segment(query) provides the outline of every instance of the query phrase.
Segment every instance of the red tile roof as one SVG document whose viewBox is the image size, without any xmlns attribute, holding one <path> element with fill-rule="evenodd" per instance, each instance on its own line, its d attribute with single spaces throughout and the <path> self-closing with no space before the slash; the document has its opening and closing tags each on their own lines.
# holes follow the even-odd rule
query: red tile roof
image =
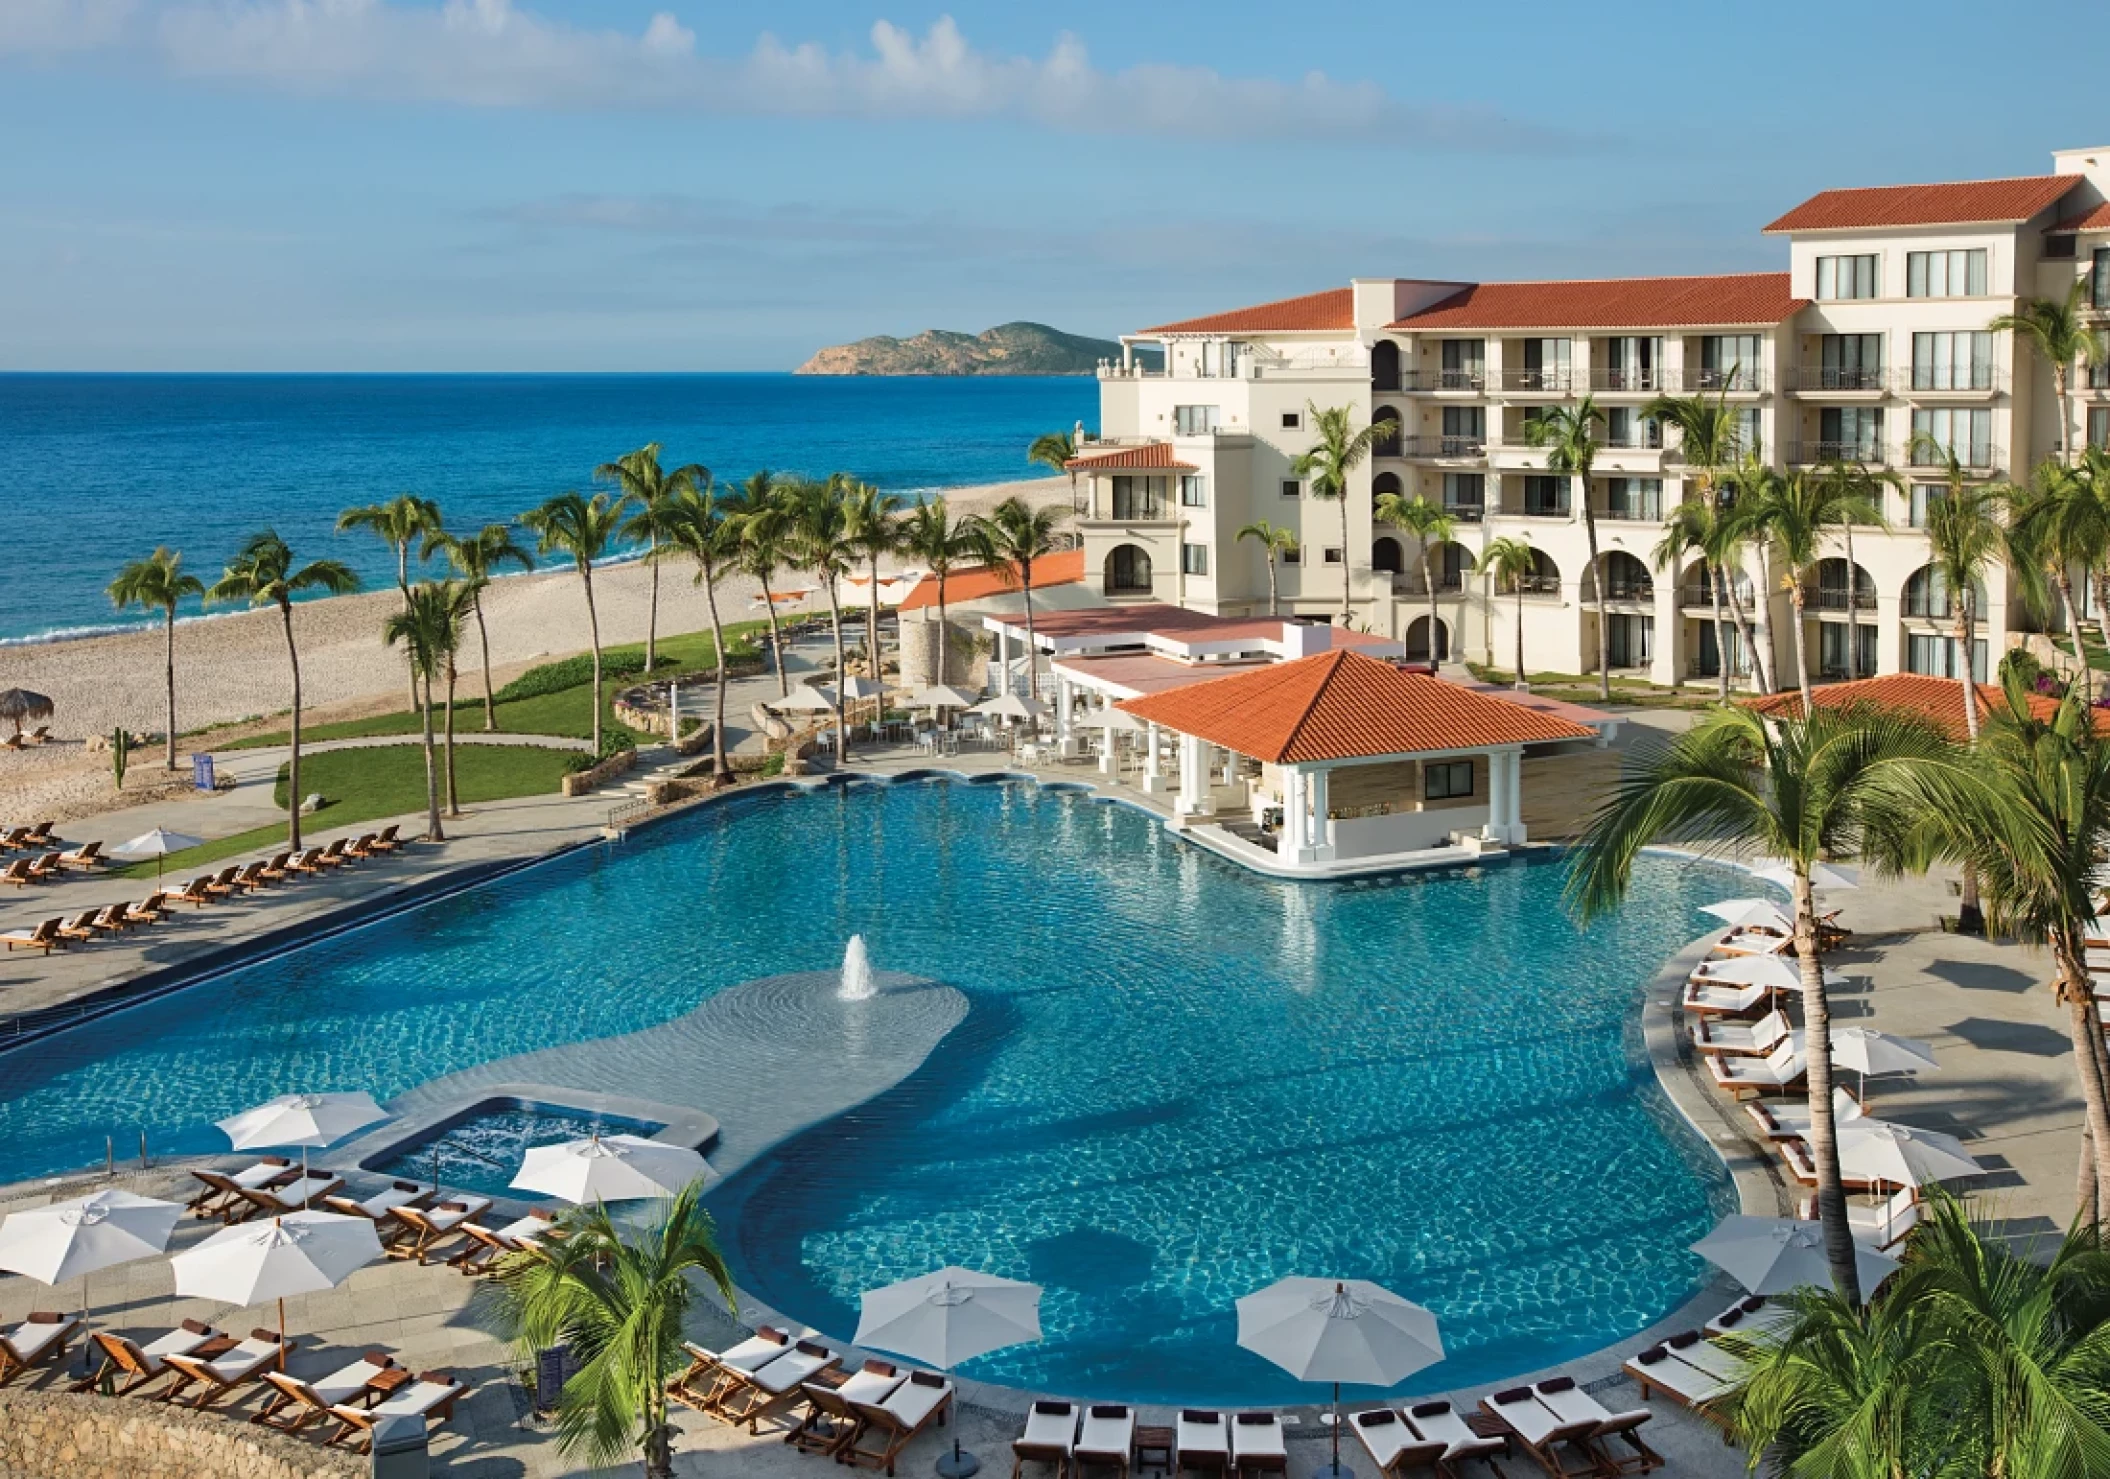
<svg viewBox="0 0 2110 1479">
<path fill-rule="evenodd" d="M 1932 719 L 1959 742 L 1968 736 L 1963 714 L 1961 685 L 1958 680 L 1918 674 L 1900 673 L 1856 681 L 1827 684 L 1813 689 L 1813 700 L 1818 708 L 1842 708 L 1858 704 L 1908 711 Z M 1799 717 L 1802 712 L 1800 693 L 1794 690 L 1739 700 L 1745 706 L 1763 714 Z M 1981 711 L 2006 704 L 2001 690 L 1993 685 L 1979 684 Z M 2033 717 L 2046 720 L 2055 714 L 2058 704 L 2049 697 L 2035 696 L 2030 705 Z M 2098 710 L 2095 725 L 2099 732 L 2110 733 L 2110 712 Z"/>
<path fill-rule="evenodd" d="M 1339 288 L 1196 318 L 1164 324 L 1138 331 L 1143 334 L 1347 330 L 1354 329 L 1353 288 Z"/>
<path fill-rule="evenodd" d="M 947 577 L 945 594 L 948 605 L 1021 589 L 1014 567 L 975 567 L 953 572 Z M 1034 562 L 1034 589 L 1080 582 L 1084 574 L 1084 556 L 1081 548 L 1045 556 Z M 938 599 L 937 581 L 927 574 L 900 603 L 899 610 L 908 611 L 936 607 Z"/>
<path fill-rule="evenodd" d="M 1064 463 L 1065 469 L 1077 471 L 1097 471 L 1135 469 L 1173 469 L 1194 470 L 1198 465 L 1177 459 L 1170 443 L 1152 443 L 1146 446 L 1126 448 L 1111 452 L 1082 454 Z"/>
<path fill-rule="evenodd" d="M 2110 203 L 2103 203 L 2084 213 L 2061 220 L 2047 230 L 2053 233 L 2110 231 Z"/>
<path fill-rule="evenodd" d="M 1764 228 L 1767 233 L 2026 221 L 2062 198 L 2083 181 L 2080 175 L 2054 175 L 1980 181 L 1828 190 L 1811 197 Z"/>
<path fill-rule="evenodd" d="M 1806 304 L 1791 294 L 1788 273 L 1762 273 L 1710 276 L 1476 284 L 1390 326 L 1402 330 L 1557 327 L 1622 328 L 1777 324 Z"/>
<path fill-rule="evenodd" d="M 1350 651 L 1334 651 L 1123 702 L 1117 706 L 1134 715 L 1267 762 L 1296 763 L 1435 752 L 1533 742 L 1594 738 L 1593 729 L 1478 694 L 1434 676 L 1404 672 L 1390 664 Z"/>
</svg>

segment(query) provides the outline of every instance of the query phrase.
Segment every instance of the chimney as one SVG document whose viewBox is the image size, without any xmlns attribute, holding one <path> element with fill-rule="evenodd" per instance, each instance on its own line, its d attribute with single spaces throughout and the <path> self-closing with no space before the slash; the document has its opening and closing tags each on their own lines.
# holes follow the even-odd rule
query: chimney
<svg viewBox="0 0 2110 1479">
<path fill-rule="evenodd" d="M 1333 628 L 1328 624 L 1314 623 L 1284 622 L 1283 627 L 1283 647 L 1285 660 L 1294 660 L 1324 653 L 1331 649 Z"/>
</svg>

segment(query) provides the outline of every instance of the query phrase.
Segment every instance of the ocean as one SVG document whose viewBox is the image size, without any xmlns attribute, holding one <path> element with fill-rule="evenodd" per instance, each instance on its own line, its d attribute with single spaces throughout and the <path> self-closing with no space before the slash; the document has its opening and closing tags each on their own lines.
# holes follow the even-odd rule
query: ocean
<svg viewBox="0 0 2110 1479">
<path fill-rule="evenodd" d="M 0 579 L 0 643 L 121 629 L 151 622 L 113 611 L 104 589 L 122 564 L 166 543 L 209 585 L 249 533 L 274 527 L 302 558 L 333 557 L 351 564 L 370 588 L 394 583 L 393 555 L 371 533 L 336 534 L 339 511 L 411 491 L 437 499 L 453 529 L 504 520 L 565 489 L 590 490 L 592 468 L 650 441 L 661 441 L 665 466 L 700 461 L 721 481 L 740 481 L 759 468 L 812 477 L 843 469 L 901 495 L 1037 475 L 1024 450 L 1037 434 L 1097 423 L 1097 385 L 1090 377 L 844 378 L 781 374 L 336 376 L 332 375 L 70 375 L 0 374 L 0 504 L 9 510 L 5 576 Z"/>
</svg>

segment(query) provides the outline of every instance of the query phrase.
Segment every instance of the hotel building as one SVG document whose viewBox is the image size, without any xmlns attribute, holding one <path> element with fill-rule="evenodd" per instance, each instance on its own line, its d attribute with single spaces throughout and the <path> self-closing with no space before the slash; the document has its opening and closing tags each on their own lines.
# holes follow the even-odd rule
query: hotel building
<svg viewBox="0 0 2110 1479">
<path fill-rule="evenodd" d="M 1780 469 L 1855 459 L 1902 481 L 1884 493 L 1886 528 L 1855 531 L 1856 582 L 1835 539 L 1809 581 L 1807 649 L 1819 677 L 1958 670 L 1949 597 L 1928 568 L 1922 524 L 1945 468 L 1914 441 L 1919 432 L 1950 448 L 1971 480 L 2021 479 L 2062 444 L 2061 410 L 2048 366 L 1989 323 L 2031 297 L 2061 298 L 2086 278 L 2091 310 L 2110 326 L 2110 149 L 2056 152 L 2051 174 L 2019 179 L 1823 191 L 1765 228 L 1787 246 L 1783 273 L 1517 284 L 1374 278 L 1297 298 L 1157 326 L 1124 337 L 1124 358 L 1101 368 L 1101 432 L 1079 448 L 1085 581 L 1112 602 L 1163 601 L 1225 617 L 1267 614 L 1270 575 L 1260 546 L 1237 531 L 1260 520 L 1292 530 L 1299 547 L 1277 570 L 1283 612 L 1338 620 L 1345 582 L 1355 625 L 1405 643 L 1408 652 L 1510 662 L 1519 602 L 1470 572 L 1490 539 L 1511 536 L 1535 548 L 1540 568 L 1521 593 L 1526 665 L 1536 671 L 1592 672 L 1599 651 L 1582 500 L 1597 519 L 1611 667 L 1670 685 L 1749 667 L 1733 638 L 1719 650 L 1709 577 L 1691 557 L 1659 563 L 1665 515 L 1698 486 L 1675 437 L 1641 414 L 1656 394 L 1720 393 L 1742 418 L 1745 441 Z M 1355 473 L 1346 501 L 1315 499 L 1293 465 L 1313 444 L 1310 407 L 1351 407 L 1355 426 L 1388 421 L 1398 428 Z M 1601 407 L 1600 452 L 1587 490 L 1546 472 L 1546 452 L 1525 439 L 1531 420 L 1587 394 Z M 1791 615 L 1779 578 L 1753 555 L 1735 581 L 1783 686 L 1795 678 Z M 1974 663 L 1986 668 L 2019 632 L 2059 626 L 2028 613 L 2005 570 L 1986 576 Z M 1374 520 L 1375 500 L 1389 492 L 1422 496 L 1455 516 L 1457 537 L 1423 557 L 1413 537 Z M 2110 444 L 2110 372 L 2077 372 L 2065 435 Z M 1134 344 L 1161 346 L 1163 368 L 1142 369 Z M 1429 586 L 1435 585 L 1438 631 L 1430 633 Z"/>
</svg>

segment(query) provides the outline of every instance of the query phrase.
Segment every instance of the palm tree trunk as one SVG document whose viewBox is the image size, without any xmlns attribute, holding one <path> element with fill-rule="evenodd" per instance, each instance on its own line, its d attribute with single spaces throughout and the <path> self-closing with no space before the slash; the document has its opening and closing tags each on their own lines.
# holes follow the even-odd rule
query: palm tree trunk
<svg viewBox="0 0 2110 1479">
<path fill-rule="evenodd" d="M 428 839 L 434 841 L 445 840 L 441 825 L 439 781 L 435 755 L 435 739 L 432 718 L 432 675 L 428 672 L 425 677 L 423 702 L 421 708 L 422 743 L 428 803 Z"/>
<path fill-rule="evenodd" d="M 771 649 L 779 680 L 780 698 L 788 698 L 788 676 L 786 672 L 779 625 L 777 619 L 773 596 L 770 589 L 768 572 L 764 572 L 759 576 L 765 604 L 765 612 L 769 625 Z"/>
<path fill-rule="evenodd" d="M 1714 567 L 1713 594 L 1713 626 L 1717 644 L 1718 686 L 1719 701 L 1726 705 L 1729 700 L 1731 663 L 1726 641 L 1728 630 L 1725 618 L 1722 582 L 1723 576 L 1720 567 Z"/>
<path fill-rule="evenodd" d="M 485 715 L 484 732 L 494 732 L 497 728 L 495 720 L 495 701 L 492 688 L 488 638 L 479 591 L 471 598 L 478 628 L 481 656 Z"/>
<path fill-rule="evenodd" d="M 1589 567 L 1594 587 L 1597 622 L 1597 661 L 1600 680 L 1600 698 L 1608 703 L 1611 696 L 1609 665 L 1609 642 L 1603 572 L 1600 563 L 1597 529 L 1591 507 L 1588 478 L 1578 478 L 1586 532 Z"/>
<path fill-rule="evenodd" d="M 595 603 L 592 589 L 589 563 L 581 560 L 579 566 L 589 617 L 593 677 L 591 737 L 596 762 L 600 758 L 602 746 L 601 700 L 602 694 L 602 659 Z"/>
<path fill-rule="evenodd" d="M 2098 1199 L 2110 1185 L 2110 1090 L 2100 1069 L 2097 1043 L 2102 1039 L 2102 1030 L 2085 964 L 2085 955 L 2078 942 L 2059 933 L 2052 942 L 2059 978 L 2059 996 L 2068 1009 L 2070 1030 L 2075 1051 L 2076 1070 L 2081 1087 L 2087 1133 L 2094 1152 L 2094 1181 Z"/>
<path fill-rule="evenodd" d="M 1955 632 L 1967 738 L 1974 743 L 1979 736 L 1978 696 L 1972 658 L 1974 624 L 1972 618 L 1970 596 L 1958 600 Z"/>
<path fill-rule="evenodd" d="M 833 697 L 833 705 L 837 726 L 837 763 L 840 767 L 848 762 L 848 738 L 845 714 L 844 695 L 847 678 L 845 655 L 835 575 L 831 572 L 822 574 L 828 599 L 835 652 L 837 681 Z"/>
<path fill-rule="evenodd" d="M 1802 704 L 1802 715 L 1806 719 L 1815 711 L 1809 668 L 1805 614 L 1807 598 L 1802 578 L 1798 575 L 1791 583 L 1791 612 L 1794 629 L 1794 648 L 1798 671 L 1798 683 Z"/>
<path fill-rule="evenodd" d="M 946 611 L 946 573 L 941 570 L 936 573 L 937 585 L 937 605 L 939 628 L 937 636 L 936 671 L 935 684 L 942 685 L 947 682 L 948 633 Z"/>
<path fill-rule="evenodd" d="M 1344 484 L 1339 498 L 1342 541 L 1341 551 L 1343 570 L 1343 595 L 1342 624 L 1344 628 L 1352 627 L 1352 573 L 1349 552 L 1349 524 L 1347 490 Z"/>
<path fill-rule="evenodd" d="M 1524 665 L 1524 645 L 1523 630 L 1524 618 L 1523 581 L 1519 576 L 1516 581 L 1515 614 L 1515 668 L 1512 687 L 1520 692 L 1528 689 Z"/>
<path fill-rule="evenodd" d="M 870 557 L 869 573 L 871 582 L 868 615 L 868 645 L 871 679 L 883 690 L 874 696 L 875 709 L 874 713 L 875 723 L 884 711 L 882 666 L 880 652 L 879 556 L 875 551 Z"/>
<path fill-rule="evenodd" d="M 713 784 L 723 784 L 730 774 L 725 748 L 725 714 L 728 683 L 726 645 L 719 612 L 715 599 L 715 582 L 710 564 L 706 561 L 701 566 L 716 657 L 713 747 Z M 679 718 L 676 714 L 674 724 L 677 740 L 679 735 Z"/>
<path fill-rule="evenodd" d="M 1024 611 L 1028 630 L 1028 698 L 1037 702 L 1037 642 L 1032 601 L 1031 561 L 1022 559 L 1020 563 L 1022 582 Z"/>
<path fill-rule="evenodd" d="M 1420 540 L 1423 560 L 1423 570 L 1429 598 L 1429 649 L 1432 665 L 1439 661 L 1437 654 L 1439 623 L 1436 578 L 1430 566 L 1428 539 L 1424 536 Z"/>
<path fill-rule="evenodd" d="M 2061 423 L 2060 430 L 2061 462 L 2068 466 L 2072 465 L 2071 432 L 2072 421 L 2069 388 L 2069 376 L 2065 365 L 2055 361 L 2052 365 L 2055 387 L 2055 396 L 2059 409 Z"/>
<path fill-rule="evenodd" d="M 2060 592 L 2066 618 L 2067 632 L 2079 670 L 2077 678 L 2085 683 L 2089 670 L 2083 637 L 2083 631 L 2070 570 L 2061 559 L 2054 572 L 2054 580 Z"/>
<path fill-rule="evenodd" d="M 174 632 L 176 613 L 174 603 L 166 608 L 165 634 L 166 656 L 167 730 L 166 735 L 166 769 L 173 772 L 177 769 L 177 743 Z"/>
<path fill-rule="evenodd" d="M 455 700 L 458 671 L 451 652 L 447 657 L 446 678 L 446 702 L 444 733 L 446 815 L 457 818 L 462 814 L 458 804 L 455 739 Z"/>
<path fill-rule="evenodd" d="M 1811 1121 L 1808 1139 L 1818 1183 L 1817 1207 L 1825 1250 L 1835 1290 L 1854 1305 L 1860 1304 L 1861 1294 L 1840 1169 L 1833 1098 L 1829 1003 L 1823 982 L 1813 898 L 1805 866 L 1797 866 L 1794 888 L 1795 936 L 1804 1012 L 1806 1070 Z"/>
<path fill-rule="evenodd" d="M 1743 648 L 1751 665 L 1751 676 L 1755 692 L 1769 691 L 1751 622 L 1734 587 L 1729 568 L 1725 564 L 1721 567 L 1721 582 L 1726 588 L 1726 594 L 1731 614 Z"/>
<path fill-rule="evenodd" d="M 656 668 L 656 623 L 660 578 L 660 569 L 656 558 L 657 540 L 655 535 L 648 543 L 648 561 L 651 567 L 651 577 L 648 604 L 648 631 L 645 673 L 648 680 Z"/>
<path fill-rule="evenodd" d="M 397 542 L 399 572 L 398 577 L 399 590 L 403 601 L 403 610 L 407 614 L 410 609 L 410 592 L 407 573 L 407 560 L 408 540 Z M 415 662 L 410 657 L 406 647 L 406 659 L 409 664 L 408 678 L 410 703 L 414 711 L 419 703 L 418 677 Z"/>
<path fill-rule="evenodd" d="M 1279 618 L 1279 604 L 1277 562 L 1277 554 L 1272 545 L 1269 550 L 1267 561 L 1270 595 L 1270 618 Z"/>
<path fill-rule="evenodd" d="M 293 686 L 288 769 L 289 849 L 296 851 L 302 848 L 301 825 L 301 798 L 299 774 L 302 706 L 301 679 L 290 600 L 282 600 L 280 604 L 289 657 Z"/>
<path fill-rule="evenodd" d="M 1847 675 L 1849 682 L 1859 679 L 1856 604 L 1858 592 L 1858 568 L 1854 559 L 1853 524 L 1849 519 L 1844 525 L 1845 556 L 1848 566 L 1848 602 L 1846 612 Z"/>
<path fill-rule="evenodd" d="M 2106 647 L 2110 649 L 2110 567 L 2098 567 L 2090 572 L 2096 599 L 2098 628 Z"/>
<path fill-rule="evenodd" d="M 1755 635 L 1759 645 L 1753 652 L 1754 670 L 1762 693 L 1773 693 L 1779 688 L 1770 603 L 1771 592 L 1770 569 L 1765 547 L 1762 542 L 1757 549 L 1758 577 L 1752 616 Z"/>
</svg>

